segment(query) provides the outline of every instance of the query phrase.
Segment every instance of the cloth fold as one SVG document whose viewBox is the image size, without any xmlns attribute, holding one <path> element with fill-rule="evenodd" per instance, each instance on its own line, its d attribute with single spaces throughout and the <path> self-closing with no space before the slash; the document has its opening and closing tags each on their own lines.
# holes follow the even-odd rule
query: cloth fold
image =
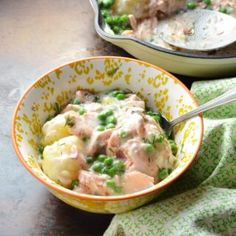
<svg viewBox="0 0 236 236">
<path fill-rule="evenodd" d="M 236 235 L 236 102 L 233 102 L 203 113 L 205 131 L 202 145 L 197 158 L 193 165 L 185 175 L 172 185 L 153 203 L 130 212 L 117 215 L 114 217 L 110 225 L 104 234 L 106 236 L 129 236 L 136 235 L 148 236 L 191 235 Z M 192 91 L 200 105 L 204 103 L 232 88 L 236 88 L 236 77 L 230 79 L 193 82 Z"/>
</svg>

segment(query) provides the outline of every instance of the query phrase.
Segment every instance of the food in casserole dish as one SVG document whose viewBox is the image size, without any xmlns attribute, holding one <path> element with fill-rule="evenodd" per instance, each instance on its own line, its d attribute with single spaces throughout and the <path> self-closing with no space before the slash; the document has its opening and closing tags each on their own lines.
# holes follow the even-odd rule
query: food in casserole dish
<svg viewBox="0 0 236 236">
<path fill-rule="evenodd" d="M 161 36 L 158 31 L 158 22 L 168 17 L 177 12 L 182 13 L 198 8 L 215 10 L 236 17 L 236 0 L 188 0 L 190 1 L 182 0 L 100 0 L 99 3 L 101 11 L 105 24 L 104 29 L 107 33 L 120 35 L 133 37 L 153 44 L 159 46 L 173 50 L 181 50 L 171 45 L 162 40 Z"/>
</svg>

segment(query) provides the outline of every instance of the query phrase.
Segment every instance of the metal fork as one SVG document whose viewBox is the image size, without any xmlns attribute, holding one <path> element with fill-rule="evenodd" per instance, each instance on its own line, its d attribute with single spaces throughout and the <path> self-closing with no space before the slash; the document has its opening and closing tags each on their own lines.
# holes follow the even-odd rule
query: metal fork
<svg viewBox="0 0 236 236">
<path fill-rule="evenodd" d="M 181 116 L 171 121 L 167 121 L 163 116 L 162 118 L 162 126 L 168 136 L 171 134 L 173 127 L 177 124 L 193 117 L 203 112 L 214 108 L 227 103 L 231 102 L 236 101 L 236 88 L 229 90 L 224 93 L 221 95 L 211 100 L 206 103 L 201 105 L 195 109 L 189 112 L 188 112 Z"/>
</svg>

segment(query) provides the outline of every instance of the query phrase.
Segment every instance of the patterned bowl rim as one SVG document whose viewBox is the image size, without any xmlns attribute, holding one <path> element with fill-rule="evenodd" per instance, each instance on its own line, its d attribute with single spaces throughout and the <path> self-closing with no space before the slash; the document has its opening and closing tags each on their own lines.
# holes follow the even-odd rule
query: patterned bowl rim
<svg viewBox="0 0 236 236">
<path fill-rule="evenodd" d="M 107 202 L 111 201 L 126 200 L 134 198 L 147 196 L 165 188 L 171 184 L 175 181 L 182 175 L 186 172 L 196 158 L 198 151 L 199 153 L 200 146 L 202 142 L 204 129 L 203 122 L 202 114 L 198 115 L 200 119 L 200 136 L 196 150 L 193 156 L 183 168 L 180 172 L 173 176 L 173 178 L 165 182 L 163 181 L 154 186 L 154 187 L 130 194 L 115 196 L 97 196 L 79 193 L 73 191 L 62 187 L 53 185 L 35 174 L 31 167 L 24 161 L 24 157 L 19 148 L 16 141 L 16 120 L 17 114 L 22 103 L 30 92 L 34 90 L 34 86 L 43 78 L 47 75 L 59 69 L 67 66 L 71 64 L 84 61 L 89 62 L 87 61 L 110 59 L 120 59 L 125 61 L 125 62 L 129 61 L 136 62 L 137 65 L 142 64 L 146 66 L 162 72 L 166 74 L 184 89 L 192 99 L 195 105 L 198 106 L 198 104 L 193 95 L 190 91 L 183 83 L 170 73 L 159 67 L 143 61 L 131 58 L 126 57 L 114 56 L 97 56 L 93 57 L 88 57 L 76 60 L 73 60 L 62 65 L 58 66 L 41 76 L 32 83 L 25 91 L 19 100 L 17 104 L 12 117 L 11 132 L 11 136 L 14 149 L 17 155 L 19 160 L 24 167 L 37 179 L 47 187 L 55 191 L 68 196 L 76 199 L 96 201 L 102 201 Z"/>
</svg>

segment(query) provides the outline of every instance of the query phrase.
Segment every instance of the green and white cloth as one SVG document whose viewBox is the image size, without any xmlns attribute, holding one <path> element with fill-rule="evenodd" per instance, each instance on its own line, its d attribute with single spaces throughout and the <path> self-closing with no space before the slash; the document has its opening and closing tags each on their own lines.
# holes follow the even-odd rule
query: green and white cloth
<svg viewBox="0 0 236 236">
<path fill-rule="evenodd" d="M 119 236 L 123 235 L 130 236 L 146 236 L 193 235 L 236 235 L 236 101 L 204 113 L 204 127 L 205 125 L 204 139 L 198 157 L 193 165 L 190 169 L 181 179 L 170 186 L 166 192 L 153 203 L 130 212 L 117 215 L 114 217 L 109 227 L 105 232 L 105 236 Z M 192 90 L 200 105 L 221 94 L 227 90 L 236 87 L 236 77 L 231 79 L 197 82 L 193 83 Z"/>
</svg>

